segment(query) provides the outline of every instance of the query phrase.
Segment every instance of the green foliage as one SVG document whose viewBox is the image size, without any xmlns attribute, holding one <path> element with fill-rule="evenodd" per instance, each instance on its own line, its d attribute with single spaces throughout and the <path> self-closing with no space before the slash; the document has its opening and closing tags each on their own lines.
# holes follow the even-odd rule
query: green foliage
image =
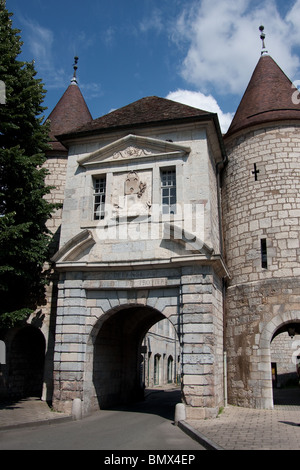
<svg viewBox="0 0 300 470">
<path fill-rule="evenodd" d="M 45 152 L 48 148 L 48 126 L 42 125 L 44 108 L 42 105 L 45 93 L 41 80 L 37 78 L 33 63 L 22 62 L 17 59 L 21 51 L 22 42 L 19 35 L 20 31 L 12 27 L 11 14 L 6 10 L 5 0 L 0 0 L 0 78 L 6 85 L 6 104 L 0 104 L 0 299 L 0 324 L 11 324 L 24 318 L 42 302 L 44 293 L 43 266 L 47 258 L 50 236 L 45 224 L 56 206 L 48 203 L 44 197 L 52 189 L 45 186 L 46 171 L 42 166 L 45 161 Z"/>
</svg>

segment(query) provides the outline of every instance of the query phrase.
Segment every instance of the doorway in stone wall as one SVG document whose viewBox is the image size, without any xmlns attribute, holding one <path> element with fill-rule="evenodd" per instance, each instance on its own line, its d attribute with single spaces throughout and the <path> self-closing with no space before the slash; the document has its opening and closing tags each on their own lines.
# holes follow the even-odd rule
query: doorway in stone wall
<svg viewBox="0 0 300 470">
<path fill-rule="evenodd" d="M 144 373 L 145 369 L 144 357 L 150 352 L 145 347 L 144 338 L 151 327 L 165 318 L 163 314 L 153 308 L 135 305 L 125 307 L 109 312 L 101 319 L 95 330 L 93 357 L 93 366 L 92 377 L 94 398 L 90 396 L 92 408 L 108 409 L 120 405 L 133 403 L 144 399 L 146 386 Z"/>
<path fill-rule="evenodd" d="M 44 372 L 45 352 L 45 340 L 44 336 L 38 328 L 29 325 L 16 331 L 12 339 L 9 350 L 8 365 L 8 375 L 9 393 L 10 397 L 16 398 L 41 397 L 42 393 Z"/>
</svg>

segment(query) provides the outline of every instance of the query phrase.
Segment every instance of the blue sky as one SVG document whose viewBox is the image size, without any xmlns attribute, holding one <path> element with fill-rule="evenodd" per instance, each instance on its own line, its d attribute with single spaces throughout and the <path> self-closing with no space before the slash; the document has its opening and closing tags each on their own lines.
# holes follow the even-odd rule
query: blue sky
<svg viewBox="0 0 300 470">
<path fill-rule="evenodd" d="M 146 96 L 154 95 L 180 101 L 199 108 L 218 113 L 222 129 L 226 131 L 260 56 L 261 44 L 259 29 L 260 23 L 265 26 L 266 46 L 270 54 L 293 81 L 300 80 L 300 0 L 84 0 L 7 0 L 7 9 L 13 13 L 13 26 L 20 29 L 23 42 L 21 60 L 35 60 L 35 67 L 47 90 L 45 104 L 48 108 L 44 115 L 49 114 L 68 86 L 72 77 L 74 56 L 79 56 L 77 80 L 94 119 Z"/>
</svg>

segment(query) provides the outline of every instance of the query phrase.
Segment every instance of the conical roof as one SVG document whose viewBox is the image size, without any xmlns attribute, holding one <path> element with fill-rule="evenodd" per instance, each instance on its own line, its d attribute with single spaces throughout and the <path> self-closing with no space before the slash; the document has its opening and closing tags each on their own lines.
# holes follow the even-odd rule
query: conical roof
<svg viewBox="0 0 300 470">
<path fill-rule="evenodd" d="M 286 120 L 296 120 L 300 119 L 300 106 L 294 98 L 293 102 L 294 95 L 297 91 L 290 80 L 276 63 L 270 55 L 262 55 L 258 62 L 228 131 L 225 138 L 230 136 L 241 130 L 257 125 L 262 125 L 268 122 L 272 122 Z"/>
<path fill-rule="evenodd" d="M 47 119 L 50 123 L 50 144 L 53 150 L 62 151 L 67 149 L 56 139 L 56 135 L 67 133 L 73 129 L 85 125 L 93 119 L 82 94 L 76 80 L 73 79 L 71 83 Z"/>
</svg>

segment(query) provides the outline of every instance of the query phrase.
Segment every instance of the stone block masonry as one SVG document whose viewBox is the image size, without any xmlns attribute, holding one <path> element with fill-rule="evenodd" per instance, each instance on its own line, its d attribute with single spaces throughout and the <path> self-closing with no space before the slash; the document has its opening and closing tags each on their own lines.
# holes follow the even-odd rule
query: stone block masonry
<svg viewBox="0 0 300 470">
<path fill-rule="evenodd" d="M 222 283 L 210 266 L 187 266 L 174 269 L 144 270 L 129 272 L 122 271 L 62 273 L 59 287 L 54 374 L 54 407 L 59 411 L 70 412 L 74 398 L 80 398 L 83 402 L 84 412 L 107 406 L 113 399 L 117 402 L 136 396 L 139 382 L 137 361 L 139 346 L 149 328 L 160 319 L 168 318 L 175 328 L 180 342 L 183 396 L 189 415 L 198 415 L 202 417 L 216 415 L 223 404 L 223 323 Z"/>
</svg>

